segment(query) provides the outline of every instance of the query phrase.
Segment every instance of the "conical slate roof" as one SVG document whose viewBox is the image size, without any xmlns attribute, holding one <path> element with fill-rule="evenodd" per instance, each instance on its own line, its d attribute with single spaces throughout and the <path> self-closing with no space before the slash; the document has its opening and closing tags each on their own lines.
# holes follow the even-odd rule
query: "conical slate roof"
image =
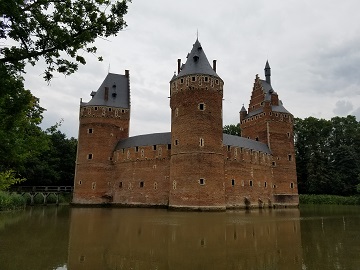
<svg viewBox="0 0 360 270">
<path fill-rule="evenodd" d="M 121 108 L 130 108 L 129 78 L 124 75 L 108 73 L 105 79 L 97 91 L 93 91 L 91 94 L 92 98 L 88 103 L 82 102 L 81 106 L 105 106 Z M 108 93 L 105 95 L 105 87 L 109 88 L 108 89 Z"/>
<path fill-rule="evenodd" d="M 208 75 L 219 77 L 213 69 L 208 60 L 206 56 L 198 39 L 197 39 L 195 43 L 194 42 L 193 47 L 191 51 L 188 55 L 186 63 L 183 66 L 180 72 L 177 76 L 177 78 L 180 77 L 187 75 L 195 74 L 199 74 Z"/>
</svg>

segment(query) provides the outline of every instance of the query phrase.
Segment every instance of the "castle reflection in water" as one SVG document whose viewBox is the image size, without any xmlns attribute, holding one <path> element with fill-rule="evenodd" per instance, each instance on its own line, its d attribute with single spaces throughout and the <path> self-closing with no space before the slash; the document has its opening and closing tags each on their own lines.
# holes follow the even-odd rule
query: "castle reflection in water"
<svg viewBox="0 0 360 270">
<path fill-rule="evenodd" d="M 173 212 L 160 209 L 121 209 L 93 208 L 74 208 L 71 212 L 69 247 L 68 270 L 118 269 L 226 269 L 302 269 L 302 253 L 301 244 L 300 213 L 298 209 L 238 211 L 213 213 L 199 212 Z"/>
</svg>

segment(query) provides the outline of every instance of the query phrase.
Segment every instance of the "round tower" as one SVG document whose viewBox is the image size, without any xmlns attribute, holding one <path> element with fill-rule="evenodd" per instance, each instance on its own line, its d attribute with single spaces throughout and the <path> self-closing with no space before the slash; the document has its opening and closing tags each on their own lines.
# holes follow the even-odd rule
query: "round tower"
<svg viewBox="0 0 360 270">
<path fill-rule="evenodd" d="M 223 147 L 222 114 L 223 80 L 216 74 L 216 63 L 211 67 L 200 43 L 197 39 L 191 51 L 188 55 L 185 65 L 178 65 L 178 75 L 174 75 L 170 83 L 171 131 L 172 140 L 170 170 L 170 183 L 169 208 L 177 208 L 207 210 L 225 210 L 224 162 Z"/>
<path fill-rule="evenodd" d="M 111 191 L 113 175 L 113 152 L 119 140 L 129 137 L 130 103 L 130 95 L 129 72 L 126 70 L 124 75 L 115 74 L 109 73 L 98 90 L 91 93 L 92 98 L 88 103 L 81 102 L 80 106 L 79 125 L 78 143 L 75 173 L 73 203 L 80 204 L 87 204 L 106 203 L 111 202 L 112 198 L 112 191 Z"/>
</svg>

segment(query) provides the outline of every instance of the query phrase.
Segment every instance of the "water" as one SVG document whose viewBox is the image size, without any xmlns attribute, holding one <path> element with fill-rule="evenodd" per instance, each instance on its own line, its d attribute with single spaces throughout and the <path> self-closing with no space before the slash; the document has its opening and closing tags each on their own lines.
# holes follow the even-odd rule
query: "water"
<svg viewBox="0 0 360 270">
<path fill-rule="evenodd" d="M 360 207 L 351 206 L 332 206 L 302 207 L 298 209 L 231 211 L 217 213 L 195 212 L 175 212 L 158 209 L 131 209 L 48 207 L 31 208 L 20 212 L 0 212 L 0 270 L 25 269 L 50 270 L 147 269 L 268 269 L 360 269 Z"/>
</svg>

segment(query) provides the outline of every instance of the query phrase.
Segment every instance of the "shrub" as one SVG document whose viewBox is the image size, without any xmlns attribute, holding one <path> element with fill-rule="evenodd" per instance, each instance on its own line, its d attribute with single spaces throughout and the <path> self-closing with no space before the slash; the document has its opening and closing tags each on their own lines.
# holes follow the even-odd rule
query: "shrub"
<svg viewBox="0 0 360 270">
<path fill-rule="evenodd" d="M 300 204 L 326 204 L 347 205 L 360 205 L 360 196 L 351 196 L 347 197 L 335 195 L 320 195 L 301 194 L 299 197 Z"/>
<path fill-rule="evenodd" d="M 26 201 L 24 197 L 18 194 L 1 191 L 0 192 L 0 211 L 13 210 L 19 209 L 23 209 L 25 207 L 26 203 Z"/>
</svg>

